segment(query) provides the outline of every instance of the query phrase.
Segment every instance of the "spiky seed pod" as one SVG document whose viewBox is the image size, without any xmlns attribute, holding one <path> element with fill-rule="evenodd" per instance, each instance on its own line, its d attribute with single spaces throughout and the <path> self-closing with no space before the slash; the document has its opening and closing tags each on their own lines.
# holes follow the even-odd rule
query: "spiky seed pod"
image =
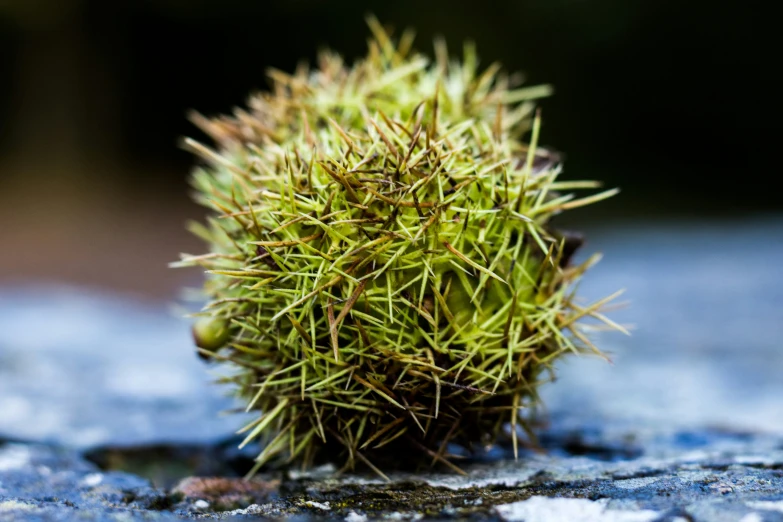
<svg viewBox="0 0 783 522">
<path fill-rule="evenodd" d="M 185 144 L 206 162 L 193 176 L 198 201 L 214 211 L 207 226 L 194 230 L 209 243 L 210 254 L 184 257 L 182 264 L 207 268 L 206 293 L 210 299 L 196 332 L 203 353 L 235 369 L 229 380 L 259 418 L 244 428 L 248 442 L 259 437 L 265 442 L 257 465 L 278 457 L 310 465 L 319 453 L 331 460 L 339 455 L 323 448 L 339 448 L 348 468 L 359 462 L 376 470 L 402 449 L 414 449 L 419 460 L 452 466 L 445 452 L 447 442 L 491 444 L 509 422 L 516 452 L 517 432 L 545 371 L 563 354 L 594 349 L 576 322 L 589 314 L 611 325 L 597 310 L 606 300 L 584 307 L 575 303 L 571 288 L 592 261 L 573 268 L 567 262 L 576 245 L 551 229 L 547 222 L 557 212 L 603 200 L 614 190 L 578 199 L 562 191 L 596 187 L 594 182 L 557 182 L 561 164 L 537 146 L 540 122 L 531 100 L 549 93 L 548 87 L 515 88 L 495 65 L 480 73 L 473 47 L 466 46 L 463 62 L 449 61 L 443 45 L 436 46 L 436 63 L 411 53 L 407 34 L 397 46 L 373 19 L 369 22 L 374 34 L 367 57 L 348 67 L 337 53 L 323 52 L 314 71 L 302 67 L 293 75 L 271 71 L 272 90 L 251 97 L 248 109 L 218 119 L 193 118 L 218 146 L 214 150 L 189 139 Z M 521 140 L 531 130 L 530 143 Z"/>
</svg>

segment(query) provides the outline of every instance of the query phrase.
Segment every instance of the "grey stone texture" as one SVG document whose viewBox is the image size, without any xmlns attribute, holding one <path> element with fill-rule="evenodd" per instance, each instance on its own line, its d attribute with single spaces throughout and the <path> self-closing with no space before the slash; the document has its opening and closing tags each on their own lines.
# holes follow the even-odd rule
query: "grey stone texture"
<svg viewBox="0 0 783 522">
<path fill-rule="evenodd" d="M 84 293 L 71 288 L 0 288 L 0 520 L 137 520 L 285 518 L 346 520 L 489 519 L 515 521 L 567 520 L 597 522 L 688 521 L 749 521 L 783 521 L 783 220 L 770 218 L 736 222 L 618 226 L 592 231 L 584 252 L 604 251 L 605 259 L 586 276 L 580 290 L 588 302 L 625 287 L 630 306 L 610 314 L 618 323 L 633 324 L 633 336 L 598 332 L 595 342 L 607 350 L 612 363 L 586 356 L 561 361 L 557 381 L 541 390 L 546 406 L 538 432 L 545 453 L 524 450 L 517 462 L 501 446 L 464 465 L 466 477 L 439 471 L 391 472 L 389 484 L 370 474 L 336 475 L 329 465 L 306 473 L 283 470 L 264 472 L 248 483 L 236 477 L 252 454 L 235 451 L 231 436 L 244 419 L 217 413 L 235 406 L 223 390 L 208 383 L 216 374 L 194 355 L 186 323 L 170 310 L 117 297 Z"/>
</svg>

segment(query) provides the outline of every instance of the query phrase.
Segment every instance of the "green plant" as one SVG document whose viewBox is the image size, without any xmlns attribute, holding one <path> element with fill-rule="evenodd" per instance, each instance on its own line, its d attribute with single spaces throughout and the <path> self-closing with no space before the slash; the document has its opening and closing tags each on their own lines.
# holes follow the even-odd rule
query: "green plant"
<svg viewBox="0 0 783 522">
<path fill-rule="evenodd" d="M 568 352 L 598 351 L 583 333 L 579 320 L 589 315 L 612 327 L 618 327 L 598 312 L 611 297 L 583 307 L 574 300 L 573 284 L 596 258 L 576 267 L 568 264 L 575 245 L 549 226 L 549 219 L 559 212 L 602 200 L 614 194 L 614 189 L 579 199 L 564 191 L 597 187 L 598 183 L 557 181 L 561 164 L 537 145 L 541 120 L 531 101 L 551 92 L 547 86 L 520 88 L 495 65 L 479 72 L 474 47 L 467 45 L 462 62 L 449 60 L 444 44 L 437 44 L 435 64 L 412 52 L 409 32 L 395 44 L 374 19 L 369 20 L 374 35 L 367 57 L 348 67 L 337 53 L 324 52 L 315 71 L 301 67 L 293 75 L 271 70 L 272 89 L 249 98 L 249 108 L 228 117 L 193 119 L 217 144 L 214 150 L 188 139 L 186 145 L 206 162 L 193 176 L 198 201 L 213 211 L 207 226 L 195 225 L 193 231 L 209 244 L 209 254 L 183 257 L 181 264 L 203 266 L 209 273 L 205 288 L 210 301 L 193 331 L 202 354 L 233 367 L 233 375 L 224 378 L 259 416 L 243 430 L 248 442 L 261 436 L 265 444 L 257 466 L 277 457 L 310 465 L 323 448 L 340 448 L 349 468 L 360 461 L 382 475 L 383 456 L 414 448 L 421 459 L 457 468 L 446 453 L 447 443 L 493 443 L 508 422 L 516 454 L 518 428 L 526 428 L 524 410 L 536 402 L 536 389 L 555 359 Z"/>
</svg>

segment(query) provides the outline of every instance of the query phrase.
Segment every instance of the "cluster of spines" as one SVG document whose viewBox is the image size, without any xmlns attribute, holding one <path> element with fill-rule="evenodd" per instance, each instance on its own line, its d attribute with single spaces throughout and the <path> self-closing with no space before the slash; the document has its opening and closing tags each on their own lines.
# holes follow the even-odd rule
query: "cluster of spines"
<svg viewBox="0 0 783 522">
<path fill-rule="evenodd" d="M 217 213 L 210 227 L 197 230 L 212 246 L 212 253 L 183 260 L 209 269 L 207 292 L 212 299 L 202 314 L 223 322 L 229 338 L 225 350 L 204 354 L 234 364 L 239 371 L 226 379 L 263 415 L 245 428 L 246 443 L 262 435 L 266 441 L 258 466 L 279 454 L 311 463 L 318 442 L 336 441 L 348 451 L 347 467 L 360 460 L 382 474 L 365 454 L 404 440 L 450 467 L 445 448 L 451 439 L 466 443 L 493 439 L 508 421 L 516 453 L 518 410 L 535 399 L 539 373 L 562 353 L 596 350 L 575 322 L 589 315 L 617 329 L 598 309 L 614 296 L 584 307 L 576 303 L 570 286 L 594 260 L 575 267 L 567 266 L 565 242 L 556 238 L 546 223 L 555 213 L 610 197 L 613 190 L 577 200 L 562 191 L 598 186 L 591 182 L 557 182 L 560 166 L 537 147 L 540 117 L 530 118 L 530 105 L 522 102 L 546 89 L 510 89 L 494 67 L 476 77 L 476 58 L 469 47 L 463 65 L 442 58 L 431 68 L 422 57 L 407 58 L 407 38 L 396 48 L 372 22 L 377 35 L 366 60 L 348 69 L 336 54 L 323 54 L 317 72 L 273 73 L 272 92 L 251 99 L 251 113 L 239 111 L 235 118 L 197 121 L 220 145 L 218 152 L 190 140 L 186 144 L 211 165 L 194 176 L 201 200 Z M 526 128 L 533 128 L 529 145 L 516 139 Z"/>
</svg>

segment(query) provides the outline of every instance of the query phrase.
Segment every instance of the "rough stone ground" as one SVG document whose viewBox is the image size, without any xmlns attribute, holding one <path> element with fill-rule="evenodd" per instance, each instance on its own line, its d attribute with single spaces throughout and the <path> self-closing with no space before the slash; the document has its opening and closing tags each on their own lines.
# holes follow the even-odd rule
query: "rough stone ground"
<svg viewBox="0 0 783 522">
<path fill-rule="evenodd" d="M 175 520 L 179 519 L 320 518 L 356 522 L 372 519 L 482 519 L 538 521 L 561 520 L 598 522 L 687 521 L 783 521 L 783 278 L 779 269 L 783 250 L 783 222 L 768 220 L 742 223 L 622 228 L 594 235 L 587 251 L 603 250 L 607 257 L 586 279 L 581 292 L 594 299 L 624 286 L 634 306 L 612 314 L 618 321 L 637 325 L 632 338 L 604 335 L 598 341 L 612 352 L 612 366 L 596 359 L 574 358 L 560 365 L 559 381 L 543 390 L 550 422 L 538 431 L 546 453 L 525 452 L 516 463 L 501 447 L 466 465 L 467 477 L 441 473 L 392 473 L 390 485 L 370 475 L 336 476 L 328 466 L 307 473 L 269 472 L 248 483 L 236 479 L 253 454 L 235 451 L 230 435 L 242 420 L 216 414 L 232 403 L 206 384 L 211 376 L 192 353 L 186 325 L 165 311 L 104 296 L 83 295 L 68 289 L 0 288 L 0 520 Z"/>
</svg>

